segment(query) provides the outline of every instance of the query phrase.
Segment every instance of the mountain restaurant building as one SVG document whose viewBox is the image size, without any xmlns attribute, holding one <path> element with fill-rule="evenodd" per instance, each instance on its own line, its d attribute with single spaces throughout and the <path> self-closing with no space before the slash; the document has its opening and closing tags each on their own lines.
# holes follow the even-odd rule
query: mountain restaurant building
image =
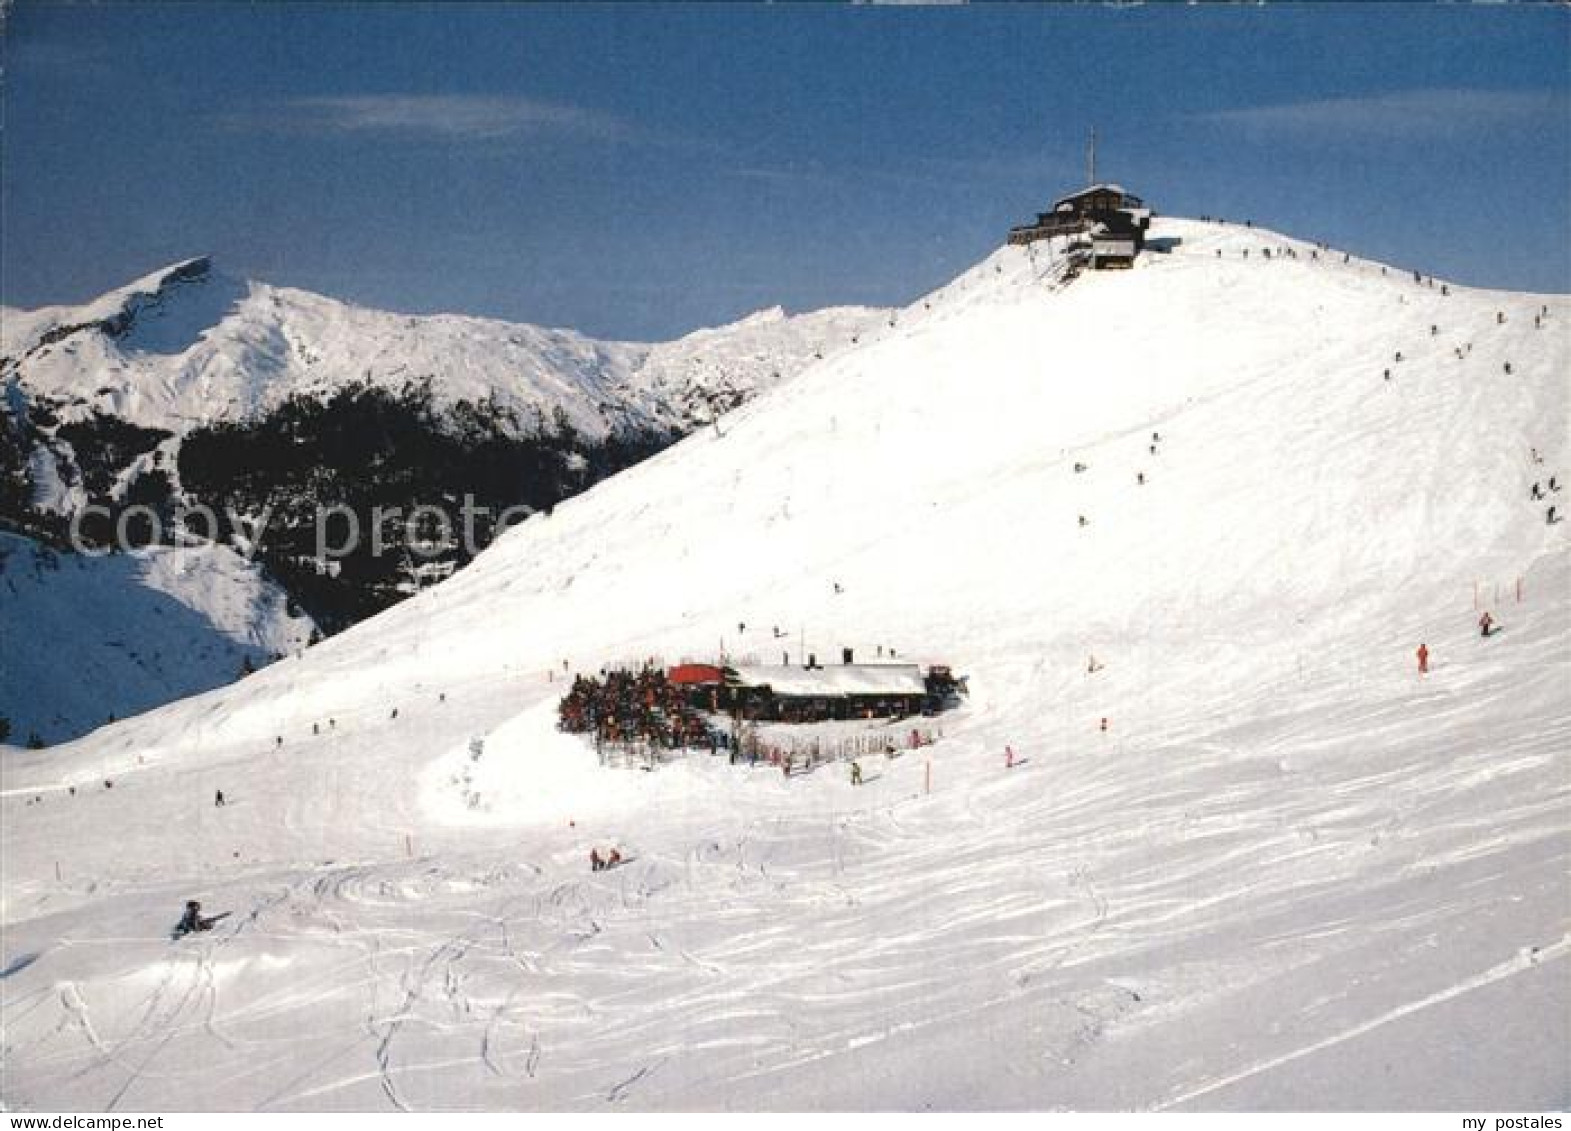
<svg viewBox="0 0 1571 1131">
<path fill-rule="evenodd" d="M 1054 237 L 1096 232 L 1099 226 L 1107 233 L 1118 236 L 1120 253 L 1128 241 L 1130 259 L 1141 250 L 1150 224 L 1151 211 L 1140 198 L 1129 193 L 1119 184 L 1095 184 L 1056 201 L 1050 211 L 1038 215 L 1035 222 L 1010 229 L 1009 244 L 1022 245 Z"/>
<path fill-rule="evenodd" d="M 928 695 L 927 683 L 918 664 L 846 664 L 826 666 L 787 666 L 735 665 L 726 670 L 727 697 L 743 717 L 768 721 L 809 722 L 837 719 L 905 717 L 921 714 Z"/>
</svg>

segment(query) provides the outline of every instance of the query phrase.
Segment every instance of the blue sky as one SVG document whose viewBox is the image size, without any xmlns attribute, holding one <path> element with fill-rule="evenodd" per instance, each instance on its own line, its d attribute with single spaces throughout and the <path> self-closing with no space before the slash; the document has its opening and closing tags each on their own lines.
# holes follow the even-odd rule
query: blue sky
<svg viewBox="0 0 1571 1131">
<path fill-rule="evenodd" d="M 458 311 L 575 327 L 603 337 L 666 338 L 763 307 L 906 302 L 985 256 L 1008 229 L 1083 181 L 1085 129 L 1098 127 L 1101 170 L 1167 213 L 1246 219 L 1473 284 L 1535 290 L 1571 291 L 1571 14 L 1564 6 L 868 7 L 264 5 L 76 6 L 20 2 L 6 28 L 3 155 L 0 165 L 0 301 L 22 306 L 81 301 L 173 260 L 208 252 L 228 271 L 405 312 Z"/>
</svg>

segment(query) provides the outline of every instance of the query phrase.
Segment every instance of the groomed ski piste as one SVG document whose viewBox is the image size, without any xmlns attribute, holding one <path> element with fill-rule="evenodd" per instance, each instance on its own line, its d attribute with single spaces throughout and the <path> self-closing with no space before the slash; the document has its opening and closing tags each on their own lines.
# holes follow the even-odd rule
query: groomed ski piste
<svg viewBox="0 0 1571 1131">
<path fill-rule="evenodd" d="M 1134 269 L 1059 279 L 1051 251 L 1007 248 L 900 314 L 889 334 L 820 364 L 655 458 L 512 531 L 452 580 L 261 674 L 46 751 L 3 753 L 2 1099 L 8 1110 L 637 1109 L 1539 1109 L 1571 1100 L 1571 603 L 1566 524 L 1546 521 L 1567 479 L 1571 301 L 1445 285 L 1256 228 L 1160 219 Z M 971 691 L 932 746 L 867 765 L 859 788 L 840 764 L 792 778 L 701 754 L 652 772 L 600 766 L 589 744 L 553 728 L 565 670 L 727 653 L 778 660 L 777 626 L 825 661 L 846 647 L 956 665 Z M 233 915 L 209 933 L 171 943 L 169 929 L 188 898 Z M 615 843 L 628 860 L 591 874 L 589 849 Z"/>
</svg>

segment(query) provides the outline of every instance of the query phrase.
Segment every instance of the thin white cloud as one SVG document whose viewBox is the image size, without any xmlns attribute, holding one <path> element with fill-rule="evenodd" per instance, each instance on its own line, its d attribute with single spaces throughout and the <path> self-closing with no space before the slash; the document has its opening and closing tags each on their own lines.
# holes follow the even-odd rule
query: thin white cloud
<svg viewBox="0 0 1571 1131">
<path fill-rule="evenodd" d="M 1077 169 L 1046 155 L 1027 154 L 1016 157 L 991 155 L 976 157 L 918 157 L 896 167 L 879 168 L 850 166 L 832 170 L 818 163 L 777 166 L 757 164 L 735 166 L 722 170 L 728 176 L 779 187 L 873 183 L 907 186 L 934 186 L 962 190 L 980 184 L 994 185 L 999 182 L 1056 185 L 1078 174 Z"/>
<path fill-rule="evenodd" d="M 756 165 L 732 168 L 724 171 L 729 175 L 736 178 L 780 186 L 800 184 L 824 184 L 836 182 L 836 178 L 822 169 L 793 167 L 772 167 Z"/>
<path fill-rule="evenodd" d="M 225 123 L 233 127 L 298 133 L 399 136 L 415 140 L 482 141 L 528 136 L 553 135 L 603 140 L 617 139 L 629 133 L 625 124 L 613 116 L 585 108 L 514 96 L 454 94 L 392 94 L 301 97 L 289 100 L 259 112 L 226 116 Z"/>
<path fill-rule="evenodd" d="M 1243 108 L 1196 115 L 1197 120 L 1264 133 L 1291 134 L 1339 134 L 1369 137 L 1409 136 L 1427 138 L 1473 132 L 1567 113 L 1567 94 L 1559 91 L 1512 91 L 1459 88 L 1434 88 Z"/>
</svg>

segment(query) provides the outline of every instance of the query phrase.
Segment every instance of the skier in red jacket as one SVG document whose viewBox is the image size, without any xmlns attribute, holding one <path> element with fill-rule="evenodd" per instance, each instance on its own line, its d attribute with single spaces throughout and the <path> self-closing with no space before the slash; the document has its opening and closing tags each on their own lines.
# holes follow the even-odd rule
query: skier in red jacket
<svg viewBox="0 0 1571 1131">
<path fill-rule="evenodd" d="M 1418 669 L 1420 674 L 1427 674 L 1428 670 L 1428 665 L 1429 651 L 1426 644 L 1421 643 L 1416 652 L 1418 664 Z"/>
</svg>

